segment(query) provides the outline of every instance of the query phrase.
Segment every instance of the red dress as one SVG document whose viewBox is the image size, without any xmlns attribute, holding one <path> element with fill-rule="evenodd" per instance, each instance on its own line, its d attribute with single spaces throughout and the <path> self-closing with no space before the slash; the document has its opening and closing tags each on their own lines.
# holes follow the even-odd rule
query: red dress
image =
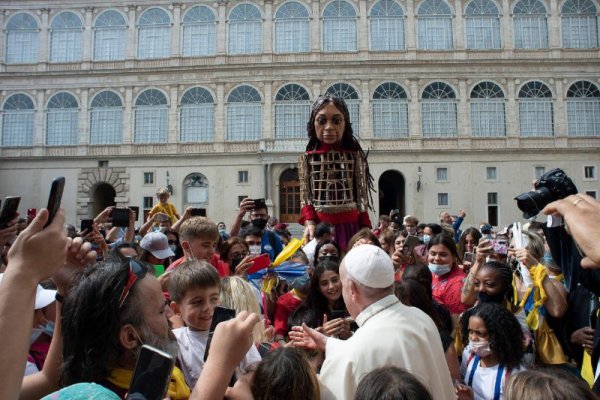
<svg viewBox="0 0 600 400">
<path fill-rule="evenodd" d="M 274 323 L 275 335 L 280 335 L 285 337 L 289 331 L 288 326 L 288 319 L 291 314 L 299 307 L 303 300 L 294 297 L 290 291 L 284 294 L 277 299 L 276 307 L 274 317 Z"/>
</svg>

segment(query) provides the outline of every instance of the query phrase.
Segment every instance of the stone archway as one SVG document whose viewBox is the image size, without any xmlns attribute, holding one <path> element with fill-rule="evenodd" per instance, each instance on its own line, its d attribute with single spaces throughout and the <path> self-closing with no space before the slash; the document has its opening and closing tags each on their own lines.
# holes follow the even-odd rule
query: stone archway
<svg viewBox="0 0 600 400">
<path fill-rule="evenodd" d="M 401 217 L 405 216 L 405 180 L 402 174 L 394 170 L 386 170 L 380 177 L 378 181 L 379 197 L 379 215 L 389 215 L 390 211 L 397 208 Z"/>
<path fill-rule="evenodd" d="M 77 212 L 78 219 L 93 218 L 100 211 L 102 206 L 115 205 L 119 207 L 125 207 L 129 205 L 129 175 L 125 168 L 83 168 L 80 173 L 78 179 Z"/>
</svg>

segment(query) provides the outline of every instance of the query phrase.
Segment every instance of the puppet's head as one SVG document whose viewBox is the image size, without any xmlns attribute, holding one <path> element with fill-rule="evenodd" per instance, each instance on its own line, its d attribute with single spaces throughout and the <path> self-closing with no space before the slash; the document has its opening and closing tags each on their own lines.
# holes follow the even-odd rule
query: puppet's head
<svg viewBox="0 0 600 400">
<path fill-rule="evenodd" d="M 315 123 L 317 115 L 323 108 L 332 103 L 344 117 L 345 127 L 341 141 L 342 146 L 349 149 L 353 147 L 353 130 L 350 120 L 350 116 L 347 105 L 343 99 L 334 95 L 320 95 L 313 104 L 311 111 L 310 119 L 307 125 L 307 129 L 309 140 L 307 150 L 313 150 L 317 148 L 320 143 L 316 133 Z"/>
</svg>

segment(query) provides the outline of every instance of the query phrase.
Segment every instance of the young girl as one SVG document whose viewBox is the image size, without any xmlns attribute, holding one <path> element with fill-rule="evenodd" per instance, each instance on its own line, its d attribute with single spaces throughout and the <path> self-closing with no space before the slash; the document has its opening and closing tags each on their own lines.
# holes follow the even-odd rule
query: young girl
<svg viewBox="0 0 600 400">
<path fill-rule="evenodd" d="M 319 96 L 313 105 L 309 122 L 307 128 L 309 139 L 305 154 L 300 157 L 299 164 L 301 199 L 303 206 L 299 223 L 305 226 L 310 240 L 314 235 L 315 225 L 320 222 L 328 222 L 334 226 L 334 236 L 343 251 L 346 251 L 349 239 L 362 227 L 372 228 L 368 214 L 373 186 L 373 179 L 369 172 L 367 157 L 353 133 L 348 109 L 343 99 L 336 96 Z"/>
<path fill-rule="evenodd" d="M 505 386 L 511 376 L 523 370 L 521 362 L 524 353 L 523 334 L 519 323 L 512 313 L 500 304 L 488 303 L 483 303 L 463 313 L 461 317 L 462 343 L 466 346 L 463 352 L 461 368 L 461 375 L 468 388 L 460 384 L 456 386 L 459 394 L 472 388 L 475 400 L 500 400 L 504 398 Z"/>
<path fill-rule="evenodd" d="M 175 223 L 180 217 L 175 206 L 171 203 L 168 202 L 170 195 L 166 188 L 161 187 L 156 191 L 156 196 L 159 201 L 151 210 L 148 215 L 149 220 L 154 214 L 159 213 L 164 213 L 169 217 L 171 224 L 175 224 Z"/>
</svg>

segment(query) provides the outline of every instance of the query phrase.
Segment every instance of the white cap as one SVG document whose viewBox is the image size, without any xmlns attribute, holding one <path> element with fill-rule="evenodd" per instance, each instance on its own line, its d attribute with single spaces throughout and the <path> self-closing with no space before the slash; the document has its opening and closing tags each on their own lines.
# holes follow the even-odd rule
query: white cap
<svg viewBox="0 0 600 400">
<path fill-rule="evenodd" d="M 346 255 L 343 260 L 346 271 L 353 280 L 366 286 L 372 288 L 386 288 L 391 286 L 395 283 L 393 263 L 390 256 L 383 250 L 376 246 L 368 244 L 364 244 L 351 249 Z"/>
<path fill-rule="evenodd" d="M 148 232 L 142 239 L 140 243 L 140 247 L 145 250 L 149 251 L 153 256 L 159 259 L 165 259 L 174 256 L 175 254 L 169 247 L 168 238 L 164 233 L 160 232 Z"/>
<path fill-rule="evenodd" d="M 49 305 L 55 301 L 56 290 L 45 289 L 40 285 L 38 283 L 36 290 L 36 295 L 34 309 L 37 310 L 45 307 Z M 0 283 L 3 278 L 3 272 L 0 276 Z"/>
</svg>

